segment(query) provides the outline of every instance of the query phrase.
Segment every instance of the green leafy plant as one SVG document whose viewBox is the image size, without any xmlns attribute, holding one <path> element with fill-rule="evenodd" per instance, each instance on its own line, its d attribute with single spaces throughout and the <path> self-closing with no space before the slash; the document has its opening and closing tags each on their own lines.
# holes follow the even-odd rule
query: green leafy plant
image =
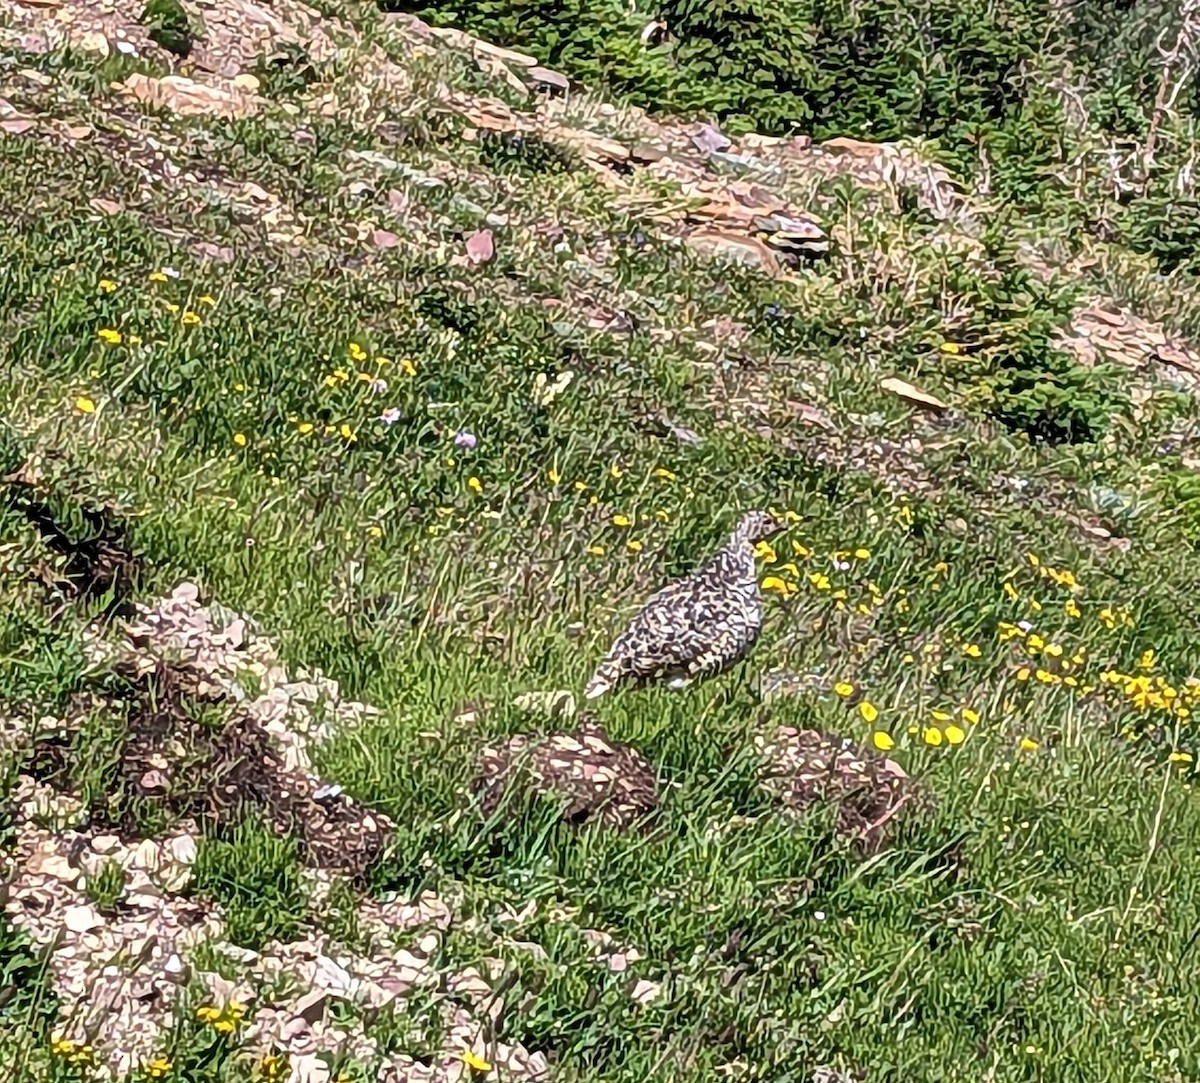
<svg viewBox="0 0 1200 1083">
<path fill-rule="evenodd" d="M 296 840 L 278 834 L 257 820 L 248 818 L 240 822 L 227 837 L 201 839 L 193 869 L 193 884 L 196 891 L 214 898 L 223 907 L 229 939 L 235 944 L 257 950 L 271 940 L 293 939 L 308 918 L 308 892 L 304 884 Z"/>
<path fill-rule="evenodd" d="M 104 862 L 94 875 L 89 876 L 86 883 L 86 893 L 101 913 L 110 914 L 115 912 L 124 889 L 125 879 L 124 871 L 118 862 L 110 859 Z"/>
</svg>

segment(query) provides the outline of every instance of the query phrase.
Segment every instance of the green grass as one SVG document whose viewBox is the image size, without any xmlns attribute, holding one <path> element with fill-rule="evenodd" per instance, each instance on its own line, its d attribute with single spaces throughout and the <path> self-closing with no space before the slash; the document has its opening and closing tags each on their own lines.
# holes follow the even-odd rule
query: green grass
<svg viewBox="0 0 1200 1083">
<path fill-rule="evenodd" d="M 1186 680 L 1200 668 L 1191 601 L 1199 586 L 1186 431 L 1176 452 L 1159 452 L 1193 404 L 1154 373 L 1075 369 L 1050 347 L 1079 297 L 1101 288 L 1144 300 L 1146 316 L 1170 316 L 1160 289 L 1128 255 L 1045 286 L 1021 274 L 1012 221 L 983 208 L 983 254 L 930 244 L 949 232 L 914 213 L 891 215 L 853 186 L 796 182 L 814 212 L 851 225 L 840 257 L 776 282 L 700 259 L 627 208 L 570 153 L 462 138 L 463 123 L 421 112 L 439 78 L 469 90 L 482 80 L 456 58 L 419 62 L 414 97 L 378 106 L 410 135 L 397 145 L 351 110 L 335 120 L 286 112 L 307 81 L 280 79 L 279 100 L 251 121 L 144 119 L 180 165 L 209 183 L 146 183 L 135 136 L 65 144 L 31 134 L 0 139 L 0 178 L 16 209 L 0 220 L 0 357 L 9 373 L 0 400 L 17 461 L 28 454 L 65 514 L 83 500 L 114 506 L 141 564 L 141 601 L 187 580 L 262 626 L 291 670 L 318 668 L 381 713 L 313 750 L 318 772 L 399 825 L 369 892 L 437 890 L 457 906 L 432 965 L 444 976 L 497 959 L 504 1014 L 489 1039 L 544 1052 L 564 1081 L 708 1080 L 732 1064 L 741 1078 L 806 1081 L 823 1065 L 867 1079 L 1158 1080 L 1196 1076 L 1195 836 L 1200 824 L 1190 757 L 1200 755 Z M 649 834 L 563 828 L 536 802 L 489 826 L 474 817 L 467 788 L 482 744 L 553 725 L 511 703 L 521 691 L 580 688 L 631 605 L 699 560 L 756 504 L 793 513 L 763 570 L 777 588 L 751 669 L 818 674 L 814 691 L 770 703 L 772 722 L 880 741 L 933 798 L 880 854 L 866 859 L 834 836 L 828 811 L 786 818 L 756 784 L 753 739 L 762 727 L 755 691 L 727 679 L 679 693 L 629 691 L 600 702 L 601 724 L 643 754 L 663 779 L 662 814 Z M 27 719 L 71 713 L 81 692 L 117 695 L 81 662 L 81 607 L 62 614 L 29 572 L 50 557 L 15 502 L 0 512 L 0 711 Z M 363 946 L 351 888 L 313 906 L 293 843 L 252 822 L 202 840 L 191 891 L 221 904 L 232 942 L 252 948 L 323 930 L 343 945 Z M 71 1079 L 80 1068 L 49 1048 L 49 983 L 19 938 L 3 936 L 0 965 L 34 990 L 0 1011 L 0 1057 L 20 1080 Z M 74 55 L 1 61 L 7 82 L 25 65 L 53 75 L 61 101 L 20 82 L 19 107 L 100 121 L 112 104 L 88 62 Z M 434 1056 L 451 992 L 439 985 L 362 1024 L 385 1052 Z M 169 1049 L 176 1078 L 212 1083 L 254 1073 L 185 1003 Z M 107 792 L 124 716 L 100 703 L 70 745 L 72 786 L 91 800 Z M 1088 442 L 1036 439 L 1048 389 L 1012 380 L 1041 366 L 1067 381 Z M 894 374 L 954 403 L 959 424 L 942 428 L 878 386 Z M 230 208 L 246 179 L 277 196 L 294 231 Z M 624 973 L 597 966 L 583 929 L 603 929 L 641 955 Z M 503 215 L 488 264 L 453 261 L 486 214 Z M 631 338 L 589 326 L 591 309 L 628 310 L 640 328 Z M 1076 514 L 1096 513 L 1130 541 L 1124 552 L 1074 527 Z M 1181 281 L 1173 301 L 1179 326 L 1195 323 L 1196 295 Z M 394 232 L 404 243 L 385 249 L 357 240 L 362 223 Z M 836 437 L 804 425 L 796 404 L 819 408 L 840 430 Z M 117 874 L 107 869 L 91 888 L 98 905 L 116 906 Z M 1050 215 L 1020 228 L 1084 246 Z M 454 723 L 457 707 L 484 696 L 496 704 L 475 723 Z M 644 1008 L 629 995 L 637 979 L 662 987 Z M 148 835 L 167 828 L 161 808 L 137 813 Z M 204 260 L 198 242 L 233 248 L 233 262 Z M 709 324 L 721 318 L 739 324 L 727 349 Z M 348 156 L 349 149 L 387 155 L 402 171 Z M 1136 383 L 1156 393 L 1136 416 L 1129 391 Z M 909 436 L 921 444 L 890 456 L 876 445 Z M 372 1064 L 344 1062 L 347 1079 L 374 1079 Z M 193 961 L 234 974 L 212 946 Z M 350 95 L 355 71 L 319 74 Z M 110 216 L 88 206 L 96 195 L 124 205 Z M 1111 510 L 1105 492 L 1121 493 L 1136 513 Z"/>
</svg>

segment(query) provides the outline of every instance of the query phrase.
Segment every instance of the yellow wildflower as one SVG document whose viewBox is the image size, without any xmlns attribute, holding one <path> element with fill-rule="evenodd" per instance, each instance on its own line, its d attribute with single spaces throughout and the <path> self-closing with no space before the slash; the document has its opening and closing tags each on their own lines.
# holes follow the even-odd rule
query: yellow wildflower
<svg viewBox="0 0 1200 1083">
<path fill-rule="evenodd" d="M 982 653 L 980 648 L 977 644 L 968 642 L 962 645 L 962 651 L 965 656 L 972 658 L 980 658 Z"/>
<path fill-rule="evenodd" d="M 1149 671 L 1153 669 L 1155 664 L 1155 653 L 1154 649 L 1147 649 L 1141 656 L 1138 664 L 1139 668 Z"/>
<path fill-rule="evenodd" d="M 221 1016 L 221 1011 L 213 1005 L 199 1007 L 195 1013 L 198 1020 L 204 1023 L 215 1023 Z"/>
<path fill-rule="evenodd" d="M 761 586 L 763 590 L 773 591 L 784 597 L 788 597 L 798 589 L 795 584 L 778 576 L 771 575 L 765 577 L 762 581 Z"/>
<path fill-rule="evenodd" d="M 552 467 L 547 474 L 548 479 L 552 485 L 557 485 L 561 480 L 561 475 L 557 469 Z"/>
<path fill-rule="evenodd" d="M 615 514 L 612 519 L 613 525 L 620 528 L 627 528 L 632 526 L 632 520 L 627 516 L 623 514 Z"/>
<path fill-rule="evenodd" d="M 1026 554 L 1026 558 L 1032 567 L 1040 567 L 1040 561 L 1036 554 L 1030 552 Z"/>
<path fill-rule="evenodd" d="M 1012 639 L 1024 635 L 1024 631 L 1019 626 L 1006 622 L 1000 622 L 998 629 L 998 637 L 1001 642 L 1006 642 Z"/>
<path fill-rule="evenodd" d="M 1057 658 L 1063 656 L 1063 649 L 1060 645 L 1053 643 L 1048 643 L 1045 648 L 1045 653 L 1047 656 Z"/>
<path fill-rule="evenodd" d="M 766 563 L 774 563 L 777 559 L 777 555 L 775 550 L 767 541 L 759 541 L 755 547 L 755 555 L 760 559 Z"/>
<path fill-rule="evenodd" d="M 56 1055 L 64 1057 L 68 1056 L 75 1052 L 77 1047 L 77 1043 L 70 1039 L 60 1037 L 52 1040 L 51 1046 L 52 1052 Z"/>
<path fill-rule="evenodd" d="M 662 468 L 658 468 L 654 471 L 654 475 L 659 478 L 666 481 L 672 481 L 676 480 L 676 475 L 668 469 Z"/>
<path fill-rule="evenodd" d="M 1081 615 L 1081 611 L 1074 599 L 1068 599 L 1064 606 L 1064 611 L 1069 618 L 1079 618 Z"/>
<path fill-rule="evenodd" d="M 940 352 L 952 355 L 956 355 L 961 352 L 961 348 L 959 344 L 951 341 L 947 341 L 942 343 L 939 348 Z"/>
<path fill-rule="evenodd" d="M 627 549 L 632 552 L 637 553 L 641 552 L 643 549 L 643 544 L 640 540 L 630 539 L 626 543 Z"/>
<path fill-rule="evenodd" d="M 235 1021 L 228 1019 L 220 1019 L 212 1024 L 217 1033 L 224 1035 L 232 1034 L 236 1028 Z"/>
<path fill-rule="evenodd" d="M 931 711 L 931 716 L 934 721 L 943 723 L 947 722 L 951 719 L 951 715 L 944 711 L 935 709 Z"/>
<path fill-rule="evenodd" d="M 890 734 L 883 731 L 874 731 L 872 735 L 872 740 L 874 747 L 880 751 L 891 751 L 894 747 L 894 741 Z"/>
<path fill-rule="evenodd" d="M 961 716 L 964 721 L 970 724 L 977 724 L 979 721 L 979 716 L 976 711 L 969 707 L 963 707 L 961 710 Z"/>
<path fill-rule="evenodd" d="M 96 406 L 93 400 L 87 396 L 79 396 L 75 401 L 75 408 L 78 412 L 89 415 L 94 414 L 96 410 Z"/>
<path fill-rule="evenodd" d="M 615 463 L 610 466 L 609 473 L 613 479 L 618 479 L 622 477 L 625 471 L 617 464 Z"/>
<path fill-rule="evenodd" d="M 172 1069 L 172 1063 L 167 1057 L 159 1057 L 147 1063 L 145 1067 L 147 1074 L 154 1078 L 159 1078 L 167 1074 Z"/>
<path fill-rule="evenodd" d="M 859 712 L 865 721 L 869 723 L 873 723 L 877 720 L 879 712 L 877 708 L 867 700 L 863 700 L 858 705 Z"/>
<path fill-rule="evenodd" d="M 200 296 L 198 299 L 198 303 L 211 307 L 217 303 L 215 298 L 210 295 L 206 294 Z"/>
<path fill-rule="evenodd" d="M 1168 758 L 1170 762 L 1185 763 L 1189 763 L 1193 762 L 1193 755 L 1184 751 L 1174 751 L 1170 753 Z"/>
<path fill-rule="evenodd" d="M 340 436 L 348 442 L 356 442 L 356 435 L 353 429 L 346 423 L 342 423 L 338 430 Z"/>
<path fill-rule="evenodd" d="M 103 341 L 111 345 L 117 345 L 121 343 L 122 339 L 121 332 L 115 329 L 109 328 L 103 328 L 98 331 L 98 337 Z"/>
<path fill-rule="evenodd" d="M 368 355 L 364 348 L 356 342 L 351 342 L 348 347 L 349 356 L 356 362 L 361 362 L 366 360 Z"/>
<path fill-rule="evenodd" d="M 605 548 L 599 545 L 590 545 L 587 550 L 589 554 L 597 557 L 605 555 Z"/>
<path fill-rule="evenodd" d="M 821 573 L 810 573 L 807 577 L 812 584 L 819 590 L 829 590 L 831 587 L 831 582 L 829 578 Z"/>
<path fill-rule="evenodd" d="M 314 430 L 314 425 L 309 422 L 302 422 L 297 425 L 297 431 L 302 435 L 306 435 L 310 433 Z"/>
<path fill-rule="evenodd" d="M 833 690 L 835 694 L 844 699 L 851 697 L 855 691 L 854 685 L 849 682 L 842 682 L 835 684 Z"/>
<path fill-rule="evenodd" d="M 234 444 L 239 447 L 245 447 L 247 444 L 247 438 L 242 432 L 235 432 L 232 438 Z"/>
<path fill-rule="evenodd" d="M 479 478 L 475 476 L 470 476 L 467 481 L 467 488 L 479 495 L 482 495 L 483 487 Z"/>
<path fill-rule="evenodd" d="M 189 310 L 184 312 L 181 318 L 181 323 L 186 326 L 191 326 L 198 325 L 201 321 L 201 317 L 195 312 Z"/>
<path fill-rule="evenodd" d="M 870 552 L 868 549 L 860 547 L 855 549 L 852 555 L 858 560 L 866 560 L 870 558 Z"/>
<path fill-rule="evenodd" d="M 946 740 L 950 745 L 955 746 L 962 744 L 967 734 L 957 725 L 951 724 L 946 726 L 944 732 Z"/>
<path fill-rule="evenodd" d="M 791 544 L 795 555 L 803 559 L 805 559 L 812 556 L 812 550 L 798 542 L 793 540 Z"/>
<path fill-rule="evenodd" d="M 1003 584 L 1003 591 L 1010 600 L 1017 600 L 1018 596 L 1018 592 L 1011 581 L 1006 580 Z"/>
<path fill-rule="evenodd" d="M 160 271 L 155 271 L 150 273 L 148 277 L 151 282 L 164 283 L 168 281 L 167 275 Z"/>
<path fill-rule="evenodd" d="M 486 1073 L 491 1071 L 492 1065 L 485 1059 L 476 1054 L 470 1050 L 464 1050 L 461 1054 L 461 1058 L 466 1066 L 473 1072 Z"/>
<path fill-rule="evenodd" d="M 288 1072 L 290 1066 L 286 1055 L 272 1054 L 266 1054 L 260 1063 L 260 1070 L 268 1079 L 275 1079 Z"/>
<path fill-rule="evenodd" d="M 367 533 L 371 538 L 378 539 L 382 537 L 383 531 L 381 527 L 377 525 L 373 525 L 368 528 Z"/>
<path fill-rule="evenodd" d="M 1020 739 L 1019 748 L 1023 751 L 1028 752 L 1032 752 L 1037 750 L 1039 746 L 1038 742 L 1029 737 L 1025 736 Z"/>
<path fill-rule="evenodd" d="M 931 726 L 925 729 L 922 735 L 924 742 L 933 747 L 941 746 L 943 739 L 943 734 L 940 729 Z"/>
<path fill-rule="evenodd" d="M 416 368 L 414 363 L 408 358 L 404 358 L 398 362 L 399 368 L 404 375 L 411 377 L 416 375 Z"/>
<path fill-rule="evenodd" d="M 103 292 L 108 293 L 112 293 L 118 288 L 116 282 L 108 279 L 101 279 L 98 284 L 98 288 Z"/>
</svg>

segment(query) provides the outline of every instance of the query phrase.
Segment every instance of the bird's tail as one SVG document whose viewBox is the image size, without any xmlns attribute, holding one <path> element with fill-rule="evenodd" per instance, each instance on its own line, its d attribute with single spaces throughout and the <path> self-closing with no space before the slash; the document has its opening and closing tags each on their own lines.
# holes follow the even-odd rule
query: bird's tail
<svg viewBox="0 0 1200 1083">
<path fill-rule="evenodd" d="M 594 700 L 606 694 L 616 682 L 619 676 L 618 666 L 610 660 L 606 659 L 597 669 L 586 685 L 584 691 L 584 698 L 588 700 Z"/>
</svg>

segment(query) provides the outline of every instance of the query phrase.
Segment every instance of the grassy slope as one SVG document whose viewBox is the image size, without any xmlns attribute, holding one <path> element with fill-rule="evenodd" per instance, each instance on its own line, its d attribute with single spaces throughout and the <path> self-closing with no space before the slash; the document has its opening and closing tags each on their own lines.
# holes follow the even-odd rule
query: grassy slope
<svg viewBox="0 0 1200 1083">
<path fill-rule="evenodd" d="M 533 999 L 507 1013 L 506 1034 L 557 1054 L 563 1078 L 704 1080 L 734 1061 L 772 1080 L 807 1080 L 823 1064 L 881 1079 L 1195 1079 L 1195 839 L 1200 817 L 1190 784 L 1191 720 L 1151 705 L 1141 711 L 1101 673 L 1136 673 L 1145 650 L 1156 651 L 1149 674 L 1179 690 L 1200 664 L 1189 602 L 1197 584 L 1180 523 L 1146 482 L 1179 403 L 1118 419 L 1105 446 L 1031 448 L 980 417 L 940 433 L 876 384 L 897 369 L 956 402 L 972 388 L 945 370 L 936 343 L 956 337 L 954 281 L 968 259 L 928 244 L 933 226 L 914 215 L 887 216 L 846 186 L 814 194 L 815 208 L 855 222 L 855 252 L 900 252 L 912 275 L 876 278 L 850 257 L 778 283 L 704 262 L 622 211 L 586 169 L 543 175 L 517 164 L 497 174 L 457 125 L 411 108 L 408 142 L 384 145 L 372 125 L 306 116 L 307 141 L 291 138 L 297 120 L 276 106 L 249 122 L 147 120 L 179 166 L 259 183 L 304 220 L 305 244 L 293 255 L 194 186 L 145 183 L 120 132 L 77 142 L 34 134 L 0 139 L 0 176 L 14 211 L 0 219 L 2 410 L 24 448 L 56 453 L 42 468 L 62 492 L 114 500 L 129 515 L 156 594 L 186 576 L 275 635 L 291 665 L 317 666 L 384 711 L 383 719 L 322 749 L 322 772 L 411 829 L 381 884 L 405 885 L 422 854 L 433 853 L 436 885 L 459 879 L 467 913 L 539 904 L 505 943 L 459 933 L 447 949 L 458 961 L 500 954 Z M 590 831 L 550 840 L 515 825 L 501 857 L 483 860 L 436 826 L 458 805 L 478 743 L 531 722 L 503 707 L 467 730 L 445 722 L 458 702 L 483 694 L 503 703 L 526 688 L 579 687 L 626 607 L 661 579 L 690 565 L 753 503 L 794 510 L 799 519 L 776 548 L 797 593 L 774 603 L 755 667 L 820 672 L 824 690 L 777 704 L 777 721 L 896 741 L 893 756 L 937 794 L 936 812 L 907 826 L 893 849 L 860 864 L 817 827 L 783 824 L 747 786 L 749 766 L 727 751 L 748 748 L 757 707 L 749 691 L 622 694 L 600 709 L 610 734 L 633 743 L 672 781 L 666 837 L 654 842 Z M 69 631 L 50 629 L 25 574 L 38 555 L 32 533 L 13 516 L 5 520 L 5 666 L 24 694 L 50 695 Z M 112 102 L 83 98 L 114 74 L 80 57 L 5 60 L 6 97 L 33 112 L 97 121 Z M 584 963 L 583 925 L 606 928 L 642 951 L 636 973 L 664 983 L 665 998 L 644 1010 Z M 1062 514 L 1098 484 L 1140 493 L 1127 554 L 1079 534 Z M 813 461 L 826 441 L 777 408 L 769 435 L 737 403 L 759 398 L 815 404 L 863 451 L 859 471 Z M 901 502 L 868 452 L 872 439 L 919 433 L 929 491 Z M 449 185 L 432 190 L 350 159 L 347 149 L 375 149 L 422 170 L 453 163 Z M 458 196 L 504 217 L 491 263 L 448 266 L 480 219 Z M 720 373 L 704 323 L 725 316 L 746 325 L 739 363 Z M 641 327 L 632 339 L 585 326 L 588 303 L 628 309 Z M 1084 650 L 1067 683 L 1033 636 L 1008 639 L 1002 623 L 1025 619 L 1068 660 Z M 417 70 L 417 103 L 442 80 L 476 79 L 447 55 Z M 547 407 L 530 400 L 536 374 L 571 370 L 575 381 Z M 355 240 L 354 224 L 368 219 L 399 234 L 404 245 L 379 250 Z M 233 245 L 234 263 L 200 263 L 180 240 Z M 36 633 L 51 645 L 32 675 L 11 658 Z M 658 414 L 703 436 L 694 446 L 654 434 Z M 388 211 L 389 187 L 410 201 L 410 218 Z M 54 77 L 49 91 L 17 73 L 27 65 Z M 111 217 L 88 206 L 94 195 L 126 204 Z M 1030 480 L 1025 490 L 990 485 L 999 473 Z M 478 436 L 473 451 L 454 447 L 460 429 Z M 856 686 L 849 704 L 831 690 L 840 681 Z M 511 945 L 540 942 L 548 962 Z"/>
</svg>

